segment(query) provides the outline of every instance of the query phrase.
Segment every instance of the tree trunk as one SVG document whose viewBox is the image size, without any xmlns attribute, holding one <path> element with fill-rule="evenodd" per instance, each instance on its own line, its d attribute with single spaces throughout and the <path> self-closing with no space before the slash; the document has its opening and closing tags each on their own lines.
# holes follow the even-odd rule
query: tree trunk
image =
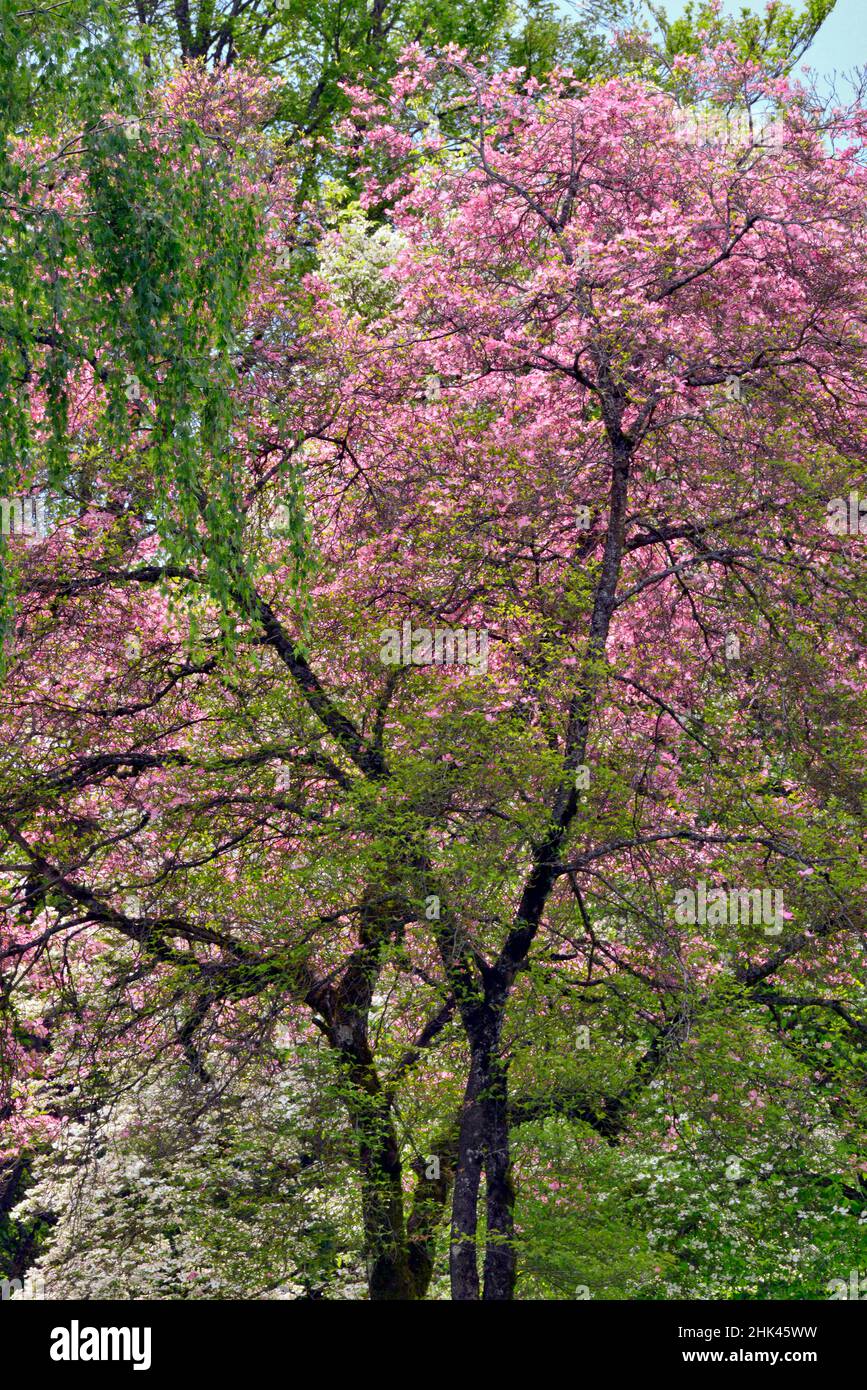
<svg viewBox="0 0 867 1390">
<path fill-rule="evenodd" d="M 359 1165 L 368 1285 L 371 1301 L 412 1300 L 416 1299 L 416 1284 L 410 1267 L 409 1246 L 405 1219 L 400 1152 L 388 1099 L 382 1090 L 373 1063 L 352 1057 L 347 1060 L 352 1085 L 348 1099 L 350 1114 L 359 1145 Z"/>
<path fill-rule="evenodd" d="M 457 1130 L 450 1127 L 432 1144 L 429 1156 L 417 1159 L 413 1166 L 416 1174 L 416 1183 L 411 1211 L 407 1223 L 409 1246 L 409 1261 L 417 1299 L 425 1299 L 432 1278 L 436 1248 L 436 1237 L 444 1215 L 454 1174 L 458 1141 Z M 432 1157 L 439 1162 L 439 1175 L 430 1176 L 427 1170 Z"/>
<path fill-rule="evenodd" d="M 450 1252 L 451 1294 L 455 1301 L 479 1300 L 480 1290 L 476 1245 L 478 1201 L 484 1145 L 484 1119 L 482 1099 L 487 1079 L 487 1058 L 483 1049 L 472 1048 L 471 1061 L 461 1118 L 457 1165 L 453 1195 Z"/>
<path fill-rule="evenodd" d="M 481 1296 L 476 1242 L 478 1202 L 482 1170 L 485 1174 L 487 1226 L 483 1297 L 487 1301 L 509 1300 L 513 1295 L 516 1273 L 513 1212 L 514 1196 L 510 1172 L 507 1067 L 498 1054 L 503 1012 L 486 1003 L 470 1026 L 471 1063 L 462 1112 L 453 1204 L 450 1258 L 452 1295 L 455 1300 L 476 1300 Z"/>
<path fill-rule="evenodd" d="M 506 1064 L 496 1055 L 491 1061 L 488 1090 L 484 1105 L 485 1115 L 486 1149 L 485 1157 L 487 1226 L 483 1297 L 487 1301 L 512 1300 L 516 1280 L 517 1266 L 514 1238 L 514 1190 L 511 1177 L 508 1112 L 508 1080 Z"/>
</svg>

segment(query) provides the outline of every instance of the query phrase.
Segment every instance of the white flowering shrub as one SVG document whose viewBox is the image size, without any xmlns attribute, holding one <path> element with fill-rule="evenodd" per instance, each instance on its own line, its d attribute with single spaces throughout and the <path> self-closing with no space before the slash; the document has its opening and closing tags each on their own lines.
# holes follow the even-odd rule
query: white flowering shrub
<svg viewBox="0 0 867 1390">
<path fill-rule="evenodd" d="M 331 288 L 333 297 L 342 308 L 366 322 L 389 311 L 395 300 L 395 289 L 387 273 L 394 263 L 402 243 L 401 236 L 388 226 L 375 226 L 360 208 L 353 207 L 341 214 L 337 228 L 325 235 L 319 248 L 319 271 Z"/>
<path fill-rule="evenodd" d="M 34 1182 L 11 1215 L 17 1220 L 47 1219 L 54 1223 L 32 1275 L 48 1299 L 285 1299 L 311 1297 L 356 1298 L 365 1296 L 364 1269 L 359 1259 L 360 1233 L 354 1222 L 358 1204 L 342 1126 L 329 1114 L 327 1138 L 309 1122 L 310 1084 L 295 1070 L 268 1084 L 246 1082 L 242 1093 L 214 1094 L 166 1079 L 148 1083 L 103 1113 L 64 1122 L 59 1142 L 36 1162 Z"/>
</svg>

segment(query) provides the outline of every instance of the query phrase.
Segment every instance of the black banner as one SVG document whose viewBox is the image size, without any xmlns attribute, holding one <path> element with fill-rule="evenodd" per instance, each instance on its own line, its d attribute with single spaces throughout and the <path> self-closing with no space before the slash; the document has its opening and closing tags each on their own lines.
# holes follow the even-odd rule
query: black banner
<svg viewBox="0 0 867 1390">
<path fill-rule="evenodd" d="M 753 1371 L 769 1384 L 793 1371 L 827 1375 L 859 1366 L 863 1352 L 864 1316 L 849 1300 L 814 1302 L 545 1302 L 469 1308 L 464 1305 L 303 1301 L 226 1302 L 73 1302 L 6 1301 L 0 1309 L 5 1346 L 26 1348 L 27 1368 L 59 1384 L 122 1376 L 200 1376 L 212 1372 L 224 1378 L 279 1371 L 293 1380 L 312 1353 L 328 1361 L 328 1377 L 373 1375 L 398 1352 L 408 1375 L 415 1357 L 422 1380 L 436 1374 L 452 1374 L 458 1343 L 442 1340 L 443 1334 L 460 1336 L 461 1380 L 468 1369 L 478 1373 L 520 1348 L 541 1368 L 566 1360 L 573 1370 L 669 1376 L 673 1371 L 699 1382 L 710 1368 L 730 1374 Z M 414 1343 L 415 1334 L 435 1340 Z M 371 1357 L 365 1371 L 364 1347 Z"/>
</svg>

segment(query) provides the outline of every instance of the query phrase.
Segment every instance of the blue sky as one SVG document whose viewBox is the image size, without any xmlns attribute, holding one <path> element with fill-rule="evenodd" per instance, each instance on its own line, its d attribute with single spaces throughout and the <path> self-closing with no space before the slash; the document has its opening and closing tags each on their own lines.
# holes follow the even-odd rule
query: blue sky
<svg viewBox="0 0 867 1390">
<path fill-rule="evenodd" d="M 820 31 L 816 40 L 802 61 L 824 77 L 828 77 L 835 71 L 839 74 L 850 73 L 855 66 L 867 64 L 867 0 L 838 0 L 835 9 Z M 724 0 L 723 7 L 726 13 L 737 14 L 745 7 L 759 12 L 764 9 L 764 0 Z M 667 11 L 673 18 L 684 10 L 682 0 L 664 0 Z"/>
</svg>

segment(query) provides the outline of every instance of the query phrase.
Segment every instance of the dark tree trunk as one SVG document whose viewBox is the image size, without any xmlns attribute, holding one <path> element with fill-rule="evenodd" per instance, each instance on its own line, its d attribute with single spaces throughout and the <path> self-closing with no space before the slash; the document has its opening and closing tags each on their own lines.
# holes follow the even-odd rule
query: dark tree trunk
<svg viewBox="0 0 867 1390">
<path fill-rule="evenodd" d="M 476 1242 L 478 1203 L 482 1171 L 485 1175 L 487 1228 L 483 1296 L 485 1300 L 508 1300 L 513 1296 L 516 1274 L 513 1212 L 514 1204 L 509 1147 L 507 1066 L 499 1055 L 502 1009 L 487 1002 L 468 1023 L 471 1049 L 470 1071 L 462 1111 L 453 1207 L 450 1258 L 453 1299 L 474 1301 L 481 1296 Z"/>
<path fill-rule="evenodd" d="M 407 1224 L 410 1269 L 414 1282 L 416 1299 L 426 1298 L 433 1272 L 437 1234 L 445 1212 L 454 1172 L 457 1152 L 457 1132 L 449 1130 L 432 1145 L 430 1154 L 417 1160 L 413 1166 L 416 1174 L 416 1183 L 411 1211 Z M 439 1175 L 431 1176 L 427 1170 L 433 1157 L 439 1162 Z"/>
<path fill-rule="evenodd" d="M 484 1146 L 484 1130 L 485 1120 L 482 1099 L 487 1079 L 487 1059 L 483 1050 L 473 1050 L 461 1117 L 458 1157 L 453 1196 L 450 1248 L 450 1266 L 452 1299 L 459 1301 L 479 1300 L 480 1288 L 476 1243 L 478 1202 Z"/>
<path fill-rule="evenodd" d="M 487 1301 L 509 1300 L 513 1297 L 517 1271 L 517 1265 L 514 1235 L 514 1189 L 512 1184 L 509 1145 L 507 1066 L 498 1056 L 491 1061 L 488 1092 L 485 1103 L 486 1152 L 485 1157 L 487 1226 L 483 1297 Z"/>
<path fill-rule="evenodd" d="M 349 1068 L 353 1085 L 349 1101 L 350 1114 L 359 1145 L 359 1166 L 369 1294 L 372 1301 L 411 1300 L 416 1299 L 416 1284 L 410 1267 L 409 1246 L 405 1219 L 400 1152 L 389 1104 L 373 1068 L 353 1060 Z"/>
</svg>

